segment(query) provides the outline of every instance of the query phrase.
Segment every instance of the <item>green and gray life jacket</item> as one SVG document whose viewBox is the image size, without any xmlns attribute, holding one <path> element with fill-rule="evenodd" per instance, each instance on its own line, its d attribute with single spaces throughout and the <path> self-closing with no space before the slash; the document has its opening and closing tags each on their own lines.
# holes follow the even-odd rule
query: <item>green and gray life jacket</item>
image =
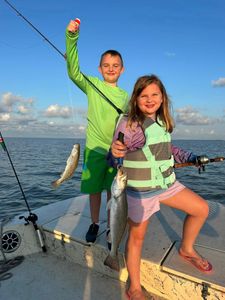
<svg viewBox="0 0 225 300">
<path fill-rule="evenodd" d="M 171 137 L 170 135 L 160 123 L 160 125 L 156 122 L 150 118 L 146 118 L 143 124 L 143 128 L 146 140 L 145 144 L 142 148 L 132 152 L 128 152 L 124 158 L 123 162 L 123 166 L 128 175 L 128 179 L 127 188 L 139 191 L 147 191 L 165 189 L 169 188 L 175 181 L 176 179 L 173 167 L 174 165 L 174 160 L 171 151 Z"/>
</svg>

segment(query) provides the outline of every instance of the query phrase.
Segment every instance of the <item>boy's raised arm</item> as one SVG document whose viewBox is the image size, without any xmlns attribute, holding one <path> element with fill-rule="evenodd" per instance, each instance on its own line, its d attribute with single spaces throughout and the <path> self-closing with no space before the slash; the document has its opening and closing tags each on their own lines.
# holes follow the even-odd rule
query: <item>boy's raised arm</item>
<svg viewBox="0 0 225 300">
<path fill-rule="evenodd" d="M 84 92 L 86 91 L 86 81 L 83 75 L 80 70 L 79 58 L 78 56 L 77 41 L 78 43 L 80 25 L 77 20 L 80 20 L 78 19 L 74 20 L 71 20 L 66 29 L 66 52 L 67 68 L 68 74 L 71 80 Z"/>
</svg>

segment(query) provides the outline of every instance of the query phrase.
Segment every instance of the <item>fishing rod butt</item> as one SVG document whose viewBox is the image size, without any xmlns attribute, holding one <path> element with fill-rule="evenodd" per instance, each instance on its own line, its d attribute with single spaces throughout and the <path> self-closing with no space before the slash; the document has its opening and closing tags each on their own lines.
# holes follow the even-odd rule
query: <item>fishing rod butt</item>
<svg viewBox="0 0 225 300">
<path fill-rule="evenodd" d="M 47 249 L 44 243 L 42 234 L 39 228 L 36 229 L 36 230 L 39 242 L 43 252 L 47 252 Z"/>
<path fill-rule="evenodd" d="M 25 224 L 24 224 L 25 226 L 31 223 L 32 223 L 33 226 L 37 235 L 37 236 L 39 243 L 40 247 L 41 247 L 43 252 L 47 252 L 47 249 L 44 242 L 43 235 L 40 230 L 36 222 L 38 220 L 38 216 L 36 214 L 32 213 L 30 213 L 28 217 L 22 216 L 19 217 L 19 219 L 23 219 L 25 220 Z"/>
</svg>

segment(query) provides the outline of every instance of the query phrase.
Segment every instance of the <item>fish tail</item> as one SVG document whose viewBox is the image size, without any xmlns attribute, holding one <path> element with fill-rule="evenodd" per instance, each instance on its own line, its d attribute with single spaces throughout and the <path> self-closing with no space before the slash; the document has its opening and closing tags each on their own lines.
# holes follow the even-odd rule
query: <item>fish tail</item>
<svg viewBox="0 0 225 300">
<path fill-rule="evenodd" d="M 55 188 L 56 188 L 61 184 L 57 181 L 59 180 L 56 180 L 52 182 L 51 185 Z"/>
<path fill-rule="evenodd" d="M 120 270 L 119 260 L 118 257 L 113 257 L 109 255 L 108 255 L 105 260 L 104 262 L 104 266 L 105 265 L 109 267 L 114 270 L 119 272 Z"/>
</svg>

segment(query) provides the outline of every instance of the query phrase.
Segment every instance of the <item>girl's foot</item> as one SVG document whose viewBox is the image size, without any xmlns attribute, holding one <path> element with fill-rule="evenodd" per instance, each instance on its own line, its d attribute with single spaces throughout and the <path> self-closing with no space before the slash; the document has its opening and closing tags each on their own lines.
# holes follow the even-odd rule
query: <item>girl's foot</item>
<svg viewBox="0 0 225 300">
<path fill-rule="evenodd" d="M 192 264 L 193 265 L 199 270 L 202 272 L 210 272 L 212 270 L 212 266 L 211 263 L 197 253 L 196 251 L 192 254 L 188 254 L 186 253 L 180 248 L 178 252 L 181 257 Z"/>
<path fill-rule="evenodd" d="M 127 289 L 126 294 L 126 296 L 128 300 L 146 300 L 146 299 L 142 291 L 138 290 L 134 290 L 133 292 L 129 292 Z"/>
</svg>

